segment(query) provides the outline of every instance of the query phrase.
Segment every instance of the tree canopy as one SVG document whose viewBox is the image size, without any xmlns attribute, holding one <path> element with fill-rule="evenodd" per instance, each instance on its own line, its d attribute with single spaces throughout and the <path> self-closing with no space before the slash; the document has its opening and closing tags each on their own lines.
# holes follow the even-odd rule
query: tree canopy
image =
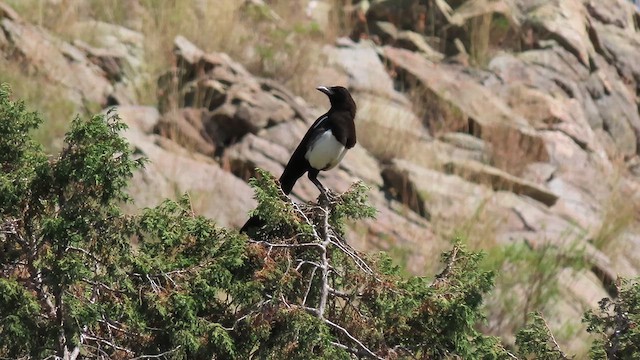
<svg viewBox="0 0 640 360">
<path fill-rule="evenodd" d="M 443 254 L 441 271 L 434 277 L 408 276 L 386 254 L 362 254 L 351 247 L 345 236 L 345 222 L 376 215 L 367 203 L 367 187 L 357 182 L 345 193 L 305 204 L 296 204 L 283 194 L 273 176 L 261 170 L 252 183 L 259 204 L 254 213 L 266 223 L 249 237 L 216 225 L 214 221 L 193 213 L 187 196 L 129 216 L 120 209 L 127 196 L 124 190 L 133 173 L 144 164 L 119 134 L 125 127 L 114 112 L 73 121 L 61 153 L 50 159 L 29 134 L 42 121 L 37 113 L 29 112 L 22 102 L 12 100 L 7 86 L 0 87 L 0 226 L 0 357 L 17 358 L 230 358 L 314 359 L 385 358 L 417 358 L 510 359 L 534 355 L 550 359 L 566 357 L 555 343 L 543 318 L 534 316 L 532 323 L 518 334 L 518 349 L 506 349 L 498 338 L 482 334 L 476 326 L 484 320 L 482 301 L 493 285 L 494 272 L 479 267 L 483 254 L 467 250 L 459 241 Z M 639 283 L 628 281 L 616 300 L 602 300 L 600 311 L 584 315 L 590 331 L 600 337 L 592 349 L 593 358 L 632 358 L 638 355 Z"/>
</svg>

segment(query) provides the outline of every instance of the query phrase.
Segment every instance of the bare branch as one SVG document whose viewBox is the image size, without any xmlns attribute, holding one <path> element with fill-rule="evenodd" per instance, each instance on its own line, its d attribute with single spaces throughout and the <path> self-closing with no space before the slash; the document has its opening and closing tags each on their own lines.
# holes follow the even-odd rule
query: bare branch
<svg viewBox="0 0 640 360">
<path fill-rule="evenodd" d="M 128 354 L 133 355 L 133 352 L 129 349 L 125 348 L 105 339 L 90 335 L 85 333 L 86 334 L 83 334 L 84 339 L 88 340 L 89 341 L 93 341 L 100 344 L 106 345 L 114 349 L 125 352 Z M 89 344 L 85 344 L 85 346 L 87 345 Z"/>
<path fill-rule="evenodd" d="M 449 260 L 447 262 L 444 268 L 435 278 L 432 284 L 432 286 L 436 286 L 447 278 L 452 269 L 454 264 L 458 259 L 457 257 L 459 249 L 458 245 L 455 245 L 452 250 L 451 256 Z"/>
<path fill-rule="evenodd" d="M 505 352 L 511 359 L 515 359 L 517 360 L 518 358 L 518 357 L 510 352 L 505 350 Z"/>
<path fill-rule="evenodd" d="M 322 265 L 316 262 L 307 260 L 295 259 L 300 262 L 298 264 L 296 267 L 296 271 L 301 271 L 299 270 L 303 267 L 302 266 L 307 264 L 311 265 L 315 268 L 321 268 L 322 266 Z"/>
<path fill-rule="evenodd" d="M 541 318 L 546 329 L 554 345 L 556 350 L 560 355 L 562 360 L 569 360 L 570 358 L 562 351 L 553 334 L 551 331 L 549 326 L 545 319 L 541 313 L 539 313 L 540 317 Z"/>
<path fill-rule="evenodd" d="M 178 351 L 181 347 L 179 344 L 177 347 L 171 350 L 166 351 L 162 353 L 154 355 L 143 355 L 136 357 L 135 357 L 130 360 L 147 359 L 151 359 L 164 357 L 174 352 Z"/>
<path fill-rule="evenodd" d="M 330 294 L 347 299 L 348 299 L 352 296 L 346 293 L 335 289 L 331 287 L 329 287 L 328 290 Z"/>
<path fill-rule="evenodd" d="M 362 271 L 371 276 L 375 276 L 375 273 L 369 266 L 357 253 L 357 252 L 348 245 L 343 241 L 333 234 L 329 237 L 332 239 L 331 243 L 340 249 L 344 253 L 351 258 L 354 262 Z M 335 241 L 332 240 L 335 239 Z"/>
<path fill-rule="evenodd" d="M 328 274 L 329 276 L 329 259 L 327 253 L 327 247 L 331 241 L 329 237 L 329 223 L 328 225 L 329 211 L 323 207 L 322 209 L 324 213 L 323 224 L 323 230 L 324 240 L 322 244 L 321 261 L 321 293 L 320 302 L 318 308 L 318 317 L 323 318 L 327 302 L 329 291 Z"/>
<path fill-rule="evenodd" d="M 307 289 L 304 296 L 302 303 L 303 306 L 305 306 L 309 294 L 313 283 L 313 280 L 317 267 L 314 267 L 310 276 Z"/>
<path fill-rule="evenodd" d="M 99 287 L 109 291 L 110 292 L 122 294 L 126 295 L 131 293 L 129 293 L 118 289 L 115 289 L 109 286 L 104 283 L 95 281 L 88 279 L 84 278 L 80 280 L 86 283 L 95 287 Z"/>
<path fill-rule="evenodd" d="M 302 243 L 296 244 L 276 243 L 272 243 L 265 241 L 261 241 L 249 240 L 249 242 L 253 243 L 267 246 L 275 248 L 294 248 L 315 247 L 320 247 L 321 245 L 322 244 L 314 243 Z"/>
<path fill-rule="evenodd" d="M 101 263 L 101 261 L 93 254 L 87 250 L 85 249 L 73 246 L 67 246 L 65 251 L 71 250 L 82 253 L 93 260 L 98 263 Z"/>
<path fill-rule="evenodd" d="M 334 323 L 327 319 L 324 319 L 325 323 L 326 323 L 331 326 L 340 331 L 344 334 L 351 340 L 360 346 L 361 349 L 365 351 L 368 355 L 377 359 L 382 359 L 384 358 L 380 357 L 373 352 L 369 349 L 359 340 L 348 332 L 346 329 L 335 323 Z"/>
</svg>

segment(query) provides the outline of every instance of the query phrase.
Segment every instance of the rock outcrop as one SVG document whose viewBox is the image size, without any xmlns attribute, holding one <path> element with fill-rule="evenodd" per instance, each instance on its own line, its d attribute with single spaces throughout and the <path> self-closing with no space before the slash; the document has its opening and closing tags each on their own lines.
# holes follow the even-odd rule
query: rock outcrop
<svg viewBox="0 0 640 360">
<path fill-rule="evenodd" d="M 186 106 L 176 109 L 169 105 L 160 106 L 165 111 L 155 130 L 204 155 L 216 158 L 218 162 L 236 176 L 248 182 L 257 166 L 277 175 L 281 173 L 292 152 L 310 125 L 319 114 L 317 109 L 311 109 L 287 90 L 273 81 L 254 77 L 246 69 L 223 54 L 207 54 L 199 50 L 185 39 L 178 37 L 175 42 L 175 49 L 178 59 L 178 66 L 160 79 L 167 105 L 173 100 Z M 406 209 L 401 203 L 386 196 L 379 162 L 362 147 L 356 146 L 336 169 L 320 175 L 322 183 L 336 191 L 343 192 L 355 181 L 362 180 L 371 187 L 371 201 L 379 211 L 377 218 L 355 227 L 350 234 L 355 245 L 363 249 L 404 247 L 420 249 L 409 256 L 410 269 L 421 272 L 432 251 L 444 248 L 444 243 L 437 240 L 426 218 L 416 215 L 406 214 Z M 360 85 L 354 88 L 354 93 L 367 93 L 371 96 L 387 99 L 393 96 L 395 103 L 404 103 L 403 111 L 419 126 L 419 121 L 406 107 L 408 102 L 401 94 L 394 90 L 391 81 L 376 93 L 370 92 L 375 86 L 371 79 L 360 79 Z M 318 191 L 309 181 L 299 181 L 291 193 L 300 200 L 307 201 L 317 197 Z M 371 52 L 370 60 L 378 67 L 381 76 L 387 76 L 378 56 Z M 198 100 L 189 99 L 221 99 L 204 105 Z M 211 144 L 217 149 L 213 153 L 203 144 Z M 426 246 L 416 244 L 426 240 Z M 184 114 L 176 118 L 176 112 Z"/>
<path fill-rule="evenodd" d="M 135 174 L 129 191 L 134 201 L 129 206 L 129 211 L 136 211 L 145 207 L 157 206 L 162 199 L 179 197 L 187 193 L 196 213 L 215 219 L 221 226 L 240 227 L 246 220 L 246 213 L 256 206 L 252 197 L 253 193 L 247 184 L 224 169 L 210 157 L 188 150 L 172 140 L 153 133 L 162 118 L 156 108 L 141 106 L 119 106 L 116 112 L 129 127 L 123 134 L 135 149 L 135 153 L 148 159 L 148 162 L 143 169 Z"/>
<path fill-rule="evenodd" d="M 57 85 L 66 91 L 62 96 L 72 101 L 80 111 L 90 111 L 108 106 L 122 104 L 129 105 L 137 103 L 133 85 L 143 60 L 143 38 L 142 34 L 114 25 L 97 22 L 78 24 L 83 27 L 82 31 L 93 31 L 97 34 L 96 43 L 104 47 L 92 46 L 81 41 L 70 43 L 57 38 L 44 29 L 26 22 L 7 5 L 0 3 L 0 51 L 5 59 L 20 64 L 25 72 L 37 74 L 46 83 L 41 86 L 49 84 Z"/>
<path fill-rule="evenodd" d="M 336 191 L 344 191 L 359 179 L 371 187 L 371 202 L 379 211 L 377 219 L 352 224 L 349 239 L 360 250 L 403 249 L 409 269 L 419 274 L 433 269 L 438 251 L 447 247 L 450 238 L 462 232 L 481 247 L 523 242 L 535 250 L 547 244 L 566 250 L 584 249 L 587 265 L 583 270 L 562 272 L 565 297 L 557 306 L 577 316 L 577 306 L 593 306 L 616 277 L 640 275 L 640 255 L 634 250 L 640 246 L 640 11 L 626 0 L 470 1 L 430 2 L 412 2 L 416 7 L 398 9 L 396 0 L 374 1 L 365 18 L 371 33 L 359 28 L 352 32 L 353 39 L 340 39 L 322 49 L 327 59 L 317 83 L 347 85 L 359 106 L 358 118 L 359 144 L 335 170 L 321 174 L 321 182 Z M 258 166 L 278 175 L 311 122 L 322 113 L 275 81 L 255 76 L 224 53 L 206 53 L 181 36 L 175 39 L 175 66 L 158 79 L 158 108 L 136 106 L 135 87 L 141 76 L 142 34 L 96 21 L 76 25 L 85 30 L 96 29 L 105 36 L 94 43 L 62 41 L 41 28 L 24 22 L 14 11 L 0 2 L 0 50 L 3 57 L 68 90 L 65 95 L 79 104 L 119 105 L 118 113 L 131 126 L 125 135 L 140 154 L 152 160 L 130 187 L 137 207 L 151 206 L 161 199 L 189 192 L 196 211 L 216 219 L 221 225 L 240 226 L 255 203 L 247 182 Z M 481 63 L 471 29 L 494 17 L 507 22 L 499 41 L 489 38 L 485 48 L 486 66 L 468 67 L 468 63 Z M 292 190 L 296 201 L 310 201 L 318 195 L 316 188 L 304 179 Z M 438 31 L 427 36 L 427 21 Z"/>
</svg>

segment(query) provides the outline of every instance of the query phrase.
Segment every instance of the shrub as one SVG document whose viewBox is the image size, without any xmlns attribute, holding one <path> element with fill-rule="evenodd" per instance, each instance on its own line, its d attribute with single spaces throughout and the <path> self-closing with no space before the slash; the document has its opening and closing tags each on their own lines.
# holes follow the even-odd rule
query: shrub
<svg viewBox="0 0 640 360">
<path fill-rule="evenodd" d="M 23 103 L 11 101 L 7 87 L 0 89 L 0 126 L 4 135 L 0 140 L 0 189 L 2 233 L 0 237 L 1 296 L 0 349 L 1 357 L 126 358 L 146 355 L 171 358 L 279 358 L 430 357 L 486 355 L 493 358 L 506 356 L 497 338 L 481 335 L 473 325 L 483 318 L 479 309 L 484 295 L 492 286 L 492 272 L 477 270 L 481 256 L 457 245 L 443 256 L 444 270 L 434 279 L 400 276 L 400 270 L 384 255 L 364 256 L 350 247 L 344 237 L 344 221 L 372 215 L 375 211 L 366 204 L 366 187 L 356 183 L 348 192 L 317 204 L 294 205 L 281 191 L 275 180 L 264 171 L 253 183 L 260 204 L 254 214 L 264 218 L 267 224 L 252 241 L 234 231 L 218 227 L 210 220 L 193 214 L 186 197 L 126 217 L 118 206 L 128 198 L 122 190 L 142 161 L 133 159 L 129 146 L 118 134 L 125 127 L 113 113 L 73 121 L 61 153 L 50 161 L 28 135 L 41 121 L 38 115 L 27 111 Z"/>
<path fill-rule="evenodd" d="M 27 111 L 23 103 L 12 101 L 5 85 L 0 88 L 0 228 L 0 358 L 133 358 L 289 358 L 293 359 L 412 358 L 514 359 L 496 337 L 482 335 L 477 326 L 485 319 L 480 306 L 493 285 L 493 271 L 480 268 L 482 256 L 456 243 L 442 257 L 442 270 L 433 278 L 406 275 L 384 254 L 364 255 L 350 247 L 345 237 L 345 220 L 372 216 L 375 212 L 367 203 L 367 188 L 358 182 L 344 194 L 320 198 L 318 203 L 294 204 L 283 194 L 274 178 L 262 170 L 253 182 L 259 204 L 254 214 L 265 222 L 250 238 L 217 226 L 212 220 L 194 214 L 186 196 L 135 215 L 124 215 L 119 206 L 128 199 L 122 188 L 144 161 L 135 159 L 129 146 L 118 133 L 125 127 L 113 113 L 73 122 L 60 155 L 50 160 L 28 134 L 42 122 L 38 114 Z M 599 311 L 584 315 L 590 331 L 599 336 L 592 349 L 593 358 L 638 358 L 640 288 L 637 281 L 623 283 L 617 300 L 602 300 Z M 533 316 L 533 321 L 518 334 L 518 346 L 523 357 L 565 358 L 541 316 Z"/>
</svg>

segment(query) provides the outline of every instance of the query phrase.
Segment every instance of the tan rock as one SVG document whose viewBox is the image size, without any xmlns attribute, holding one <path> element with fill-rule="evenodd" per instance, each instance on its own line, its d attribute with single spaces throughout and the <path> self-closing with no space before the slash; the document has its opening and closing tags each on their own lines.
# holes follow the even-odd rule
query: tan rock
<svg viewBox="0 0 640 360">
<path fill-rule="evenodd" d="M 589 59 L 595 52 L 588 35 L 587 12 L 581 0 L 552 0 L 540 3 L 538 6 L 530 6 L 525 15 L 528 22 L 535 28 L 541 29 L 540 33 L 547 33 L 549 37 L 557 41 L 569 51 L 576 56 L 583 65 L 588 68 L 590 67 Z"/>
<path fill-rule="evenodd" d="M 223 145 L 209 136 L 206 128 L 207 120 L 211 115 L 204 109 L 183 108 L 169 112 L 163 115 L 156 128 L 157 132 L 161 135 L 165 137 L 173 140 L 184 147 L 198 153 L 212 157 L 215 154 L 216 146 Z"/>
<path fill-rule="evenodd" d="M 106 78 L 106 74 L 98 67 L 85 58 L 82 53 L 71 45 L 54 37 L 44 30 L 26 23 L 14 21 L 5 18 L 0 21 L 0 27 L 7 34 L 13 48 L 13 56 L 21 57 L 26 66 L 39 73 L 51 81 L 68 89 L 71 100 L 80 105 L 87 101 L 95 104 L 106 105 L 108 95 L 113 91 L 113 87 Z M 70 54 L 72 59 L 67 58 Z"/>
<path fill-rule="evenodd" d="M 159 107 L 161 112 L 175 112 L 178 108 L 183 107 L 208 110 L 203 112 L 198 125 L 194 125 L 198 132 L 206 134 L 206 140 L 210 140 L 217 146 L 229 146 L 248 133 L 256 133 L 261 129 L 294 119 L 305 117 L 292 94 L 286 89 L 268 80 L 264 80 L 253 77 L 242 65 L 230 59 L 229 55 L 222 53 L 205 53 L 183 37 L 176 37 L 174 53 L 178 59 L 178 70 L 166 73 L 159 79 L 161 94 Z M 208 149 L 202 146 L 198 146 L 208 154 Z"/>
<path fill-rule="evenodd" d="M 624 29 L 628 29 L 633 28 L 634 19 L 633 18 L 637 11 L 632 2 L 624 0 L 613 0 L 606 2 L 607 3 L 597 0 L 584 0 L 585 5 L 590 16 L 597 21 L 604 24 L 611 24 Z"/>
<path fill-rule="evenodd" d="M 164 198 L 175 198 L 185 193 L 189 196 L 196 214 L 210 217 L 222 226 L 239 227 L 246 221 L 246 214 L 255 207 L 252 190 L 245 182 L 223 169 L 211 159 L 191 152 L 168 139 L 157 135 L 146 135 L 138 126 L 133 125 L 124 134 L 126 139 L 136 148 L 136 152 L 149 160 L 143 169 L 135 173 L 128 191 L 133 200 L 132 204 L 127 205 L 129 211 L 137 211 L 145 207 L 156 206 Z M 137 115 L 145 116 L 144 111 L 135 112 L 130 109 L 123 109 L 122 117 L 126 123 L 135 124 L 145 123 Z"/>
<path fill-rule="evenodd" d="M 518 167 L 523 166 L 532 161 L 543 161 L 547 159 L 546 150 L 541 138 L 536 134 L 535 129 L 528 124 L 527 120 L 511 110 L 503 101 L 493 95 L 488 89 L 477 83 L 474 79 L 452 67 L 442 64 L 435 64 L 414 53 L 401 49 L 387 47 L 383 50 L 385 57 L 396 66 L 404 69 L 415 78 L 426 88 L 433 92 L 436 97 L 450 105 L 470 120 L 473 133 L 491 143 L 494 152 L 504 155 L 509 154 L 518 157 Z M 505 164 L 506 169 L 517 164 Z"/>
<path fill-rule="evenodd" d="M 144 134 L 151 134 L 154 130 L 160 120 L 161 116 L 155 107 L 145 106 L 117 106 L 115 111 L 125 124 L 127 124 L 130 130 L 136 130 L 141 132 Z"/>
<path fill-rule="evenodd" d="M 395 44 L 395 46 L 422 53 L 425 57 L 431 61 L 440 61 L 444 59 L 444 55 L 431 47 L 427 42 L 424 36 L 415 32 L 411 31 L 403 31 L 398 34 Z"/>
<path fill-rule="evenodd" d="M 553 206 L 558 199 L 558 196 L 547 189 L 538 185 L 511 175 L 501 170 L 478 162 L 467 160 L 460 161 L 452 160 L 445 164 L 445 168 L 448 172 L 456 174 L 474 183 L 487 184 L 491 186 L 495 191 L 509 191 L 519 195 L 527 196 L 548 206 Z"/>
</svg>

